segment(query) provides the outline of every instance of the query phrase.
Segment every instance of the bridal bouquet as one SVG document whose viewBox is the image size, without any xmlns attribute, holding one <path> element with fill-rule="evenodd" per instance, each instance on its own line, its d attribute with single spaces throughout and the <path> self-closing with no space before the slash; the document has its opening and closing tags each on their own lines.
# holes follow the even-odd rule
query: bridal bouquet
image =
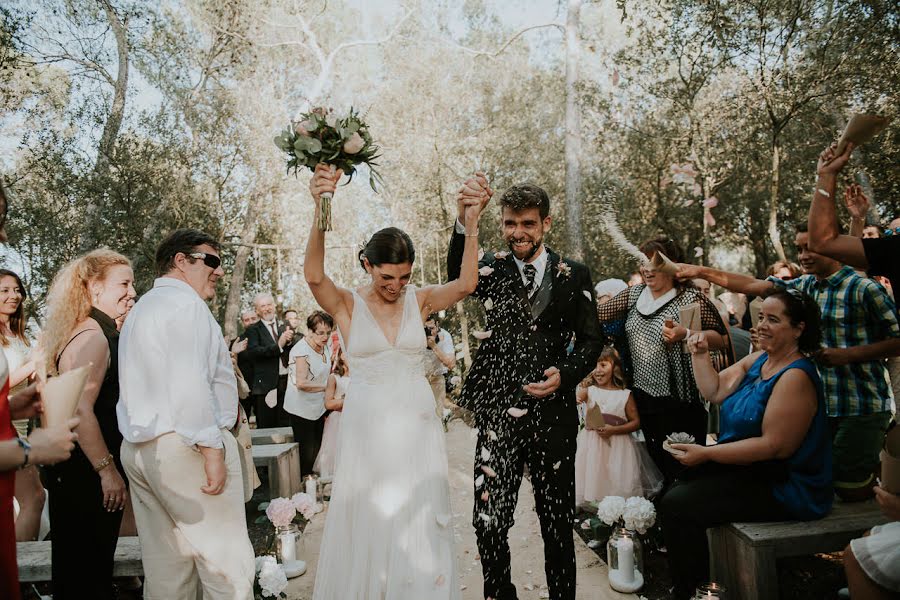
<svg viewBox="0 0 900 600">
<path fill-rule="evenodd" d="M 340 169 L 352 179 L 358 165 L 365 163 L 370 169 L 369 183 L 375 192 L 382 181 L 380 174 L 374 168 L 377 164 L 375 160 L 379 155 L 379 148 L 374 143 L 366 125 L 352 107 L 346 116 L 336 116 L 332 109 L 319 107 L 300 115 L 299 119 L 274 138 L 275 145 L 287 155 L 287 171 L 296 173 L 304 167 L 314 171 L 318 163 L 330 164 L 333 170 Z M 321 231 L 332 231 L 331 208 L 331 194 L 322 194 L 318 226 Z"/>
<path fill-rule="evenodd" d="M 619 496 L 607 496 L 598 505 L 597 515 L 603 523 L 610 526 L 619 523 L 629 530 L 644 534 L 655 524 L 656 515 L 653 503 L 643 497 L 637 496 L 626 499 Z"/>
</svg>

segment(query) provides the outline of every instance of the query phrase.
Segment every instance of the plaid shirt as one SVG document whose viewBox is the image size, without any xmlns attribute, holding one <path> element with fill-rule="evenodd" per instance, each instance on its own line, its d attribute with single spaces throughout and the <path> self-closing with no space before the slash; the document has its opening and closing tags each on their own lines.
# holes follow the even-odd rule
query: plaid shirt
<svg viewBox="0 0 900 600">
<path fill-rule="evenodd" d="M 845 266 L 825 279 L 819 280 L 813 275 L 805 275 L 786 282 L 772 276 L 768 278 L 778 289 L 792 288 L 808 294 L 817 302 L 821 310 L 821 321 L 823 344 L 826 348 L 844 348 L 865 345 L 900 336 L 900 330 L 893 300 L 878 283 L 860 276 L 849 266 Z M 892 394 L 889 376 L 883 359 L 833 367 L 817 367 L 824 386 L 828 416 L 835 417 L 866 415 L 890 410 Z"/>
</svg>

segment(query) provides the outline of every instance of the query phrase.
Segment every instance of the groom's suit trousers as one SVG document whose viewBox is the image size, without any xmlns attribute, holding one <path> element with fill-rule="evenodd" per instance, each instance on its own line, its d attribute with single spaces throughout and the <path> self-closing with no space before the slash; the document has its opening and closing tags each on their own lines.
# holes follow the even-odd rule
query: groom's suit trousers
<svg viewBox="0 0 900 600">
<path fill-rule="evenodd" d="M 505 431 L 494 431 L 497 439 L 484 428 L 480 428 L 474 468 L 476 481 L 484 475 L 482 486 L 476 486 L 473 521 L 476 532 L 484 579 L 484 595 L 498 600 L 517 599 L 516 590 L 511 578 L 508 533 L 513 524 L 513 516 L 523 475 L 523 468 L 527 465 L 535 498 L 535 508 L 539 518 L 544 546 L 546 576 L 552 600 L 574 600 L 576 579 L 573 528 L 575 497 L 575 460 L 577 424 L 558 424 L 545 427 L 529 428 L 526 415 L 523 420 Z M 496 477 L 487 476 L 481 465 L 489 466 L 496 473 Z"/>
<path fill-rule="evenodd" d="M 144 600 L 247 600 L 252 598 L 255 569 L 254 553 L 247 532 L 239 451 L 235 438 L 229 431 L 223 430 L 227 476 L 225 490 L 219 495 L 205 495 L 200 489 L 206 482 L 203 455 L 185 444 L 176 433 L 165 434 L 151 441 L 134 444 L 124 441 L 121 450 L 122 462 L 130 483 L 134 511 L 142 552 L 142 559 L 145 576 Z"/>
</svg>

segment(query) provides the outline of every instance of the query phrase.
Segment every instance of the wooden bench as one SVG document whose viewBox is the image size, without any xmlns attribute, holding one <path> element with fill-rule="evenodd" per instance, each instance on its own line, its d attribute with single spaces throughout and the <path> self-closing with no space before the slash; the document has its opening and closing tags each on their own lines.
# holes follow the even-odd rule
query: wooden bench
<svg viewBox="0 0 900 600">
<path fill-rule="evenodd" d="M 51 581 L 51 541 L 38 541 L 36 542 L 18 542 L 16 551 L 20 583 Z M 120 577 L 143 576 L 143 570 L 140 545 L 138 537 L 119 537 L 115 556 L 113 576 Z"/>
<path fill-rule="evenodd" d="M 293 435 L 293 431 L 291 427 L 278 427 L 274 428 L 250 429 L 252 445 L 286 444 L 294 442 Z"/>
<path fill-rule="evenodd" d="M 729 600 L 776 600 L 778 596 L 777 558 L 809 555 L 843 550 L 852 539 L 859 537 L 871 527 L 888 522 L 873 499 L 871 502 L 847 503 L 836 501 L 830 515 L 818 521 L 802 522 L 734 523 L 709 530 L 711 579 L 724 584 L 728 591 Z"/>
<path fill-rule="evenodd" d="M 253 446 L 252 453 L 255 466 L 267 469 L 270 493 L 274 497 L 290 497 L 301 490 L 301 484 L 299 460 L 299 446 L 296 442 Z"/>
</svg>

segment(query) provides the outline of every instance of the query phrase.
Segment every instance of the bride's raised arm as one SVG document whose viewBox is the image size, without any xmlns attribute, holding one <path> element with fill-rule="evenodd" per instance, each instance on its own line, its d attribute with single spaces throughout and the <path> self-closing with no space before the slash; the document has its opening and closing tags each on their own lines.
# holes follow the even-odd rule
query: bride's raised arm
<svg viewBox="0 0 900 600">
<path fill-rule="evenodd" d="M 309 234 L 304 262 L 304 277 L 316 301 L 323 310 L 335 317 L 350 314 L 348 300 L 351 295 L 349 291 L 338 287 L 325 272 L 324 264 L 325 250 L 325 234 L 317 225 L 321 208 L 321 194 L 327 192 L 335 193 L 336 185 L 343 173 L 340 169 L 332 174 L 330 166 L 320 163 L 316 168 L 309 186 L 311 195 L 315 203 L 315 213 Z"/>
<path fill-rule="evenodd" d="M 478 224 L 482 213 L 490 198 L 490 192 L 486 187 L 484 193 L 476 195 L 462 195 L 458 201 L 465 206 L 465 242 L 460 274 L 458 278 L 442 285 L 429 286 L 422 289 L 418 298 L 423 314 L 436 312 L 449 308 L 474 292 L 478 284 L 478 254 L 479 250 L 478 233 Z"/>
</svg>

